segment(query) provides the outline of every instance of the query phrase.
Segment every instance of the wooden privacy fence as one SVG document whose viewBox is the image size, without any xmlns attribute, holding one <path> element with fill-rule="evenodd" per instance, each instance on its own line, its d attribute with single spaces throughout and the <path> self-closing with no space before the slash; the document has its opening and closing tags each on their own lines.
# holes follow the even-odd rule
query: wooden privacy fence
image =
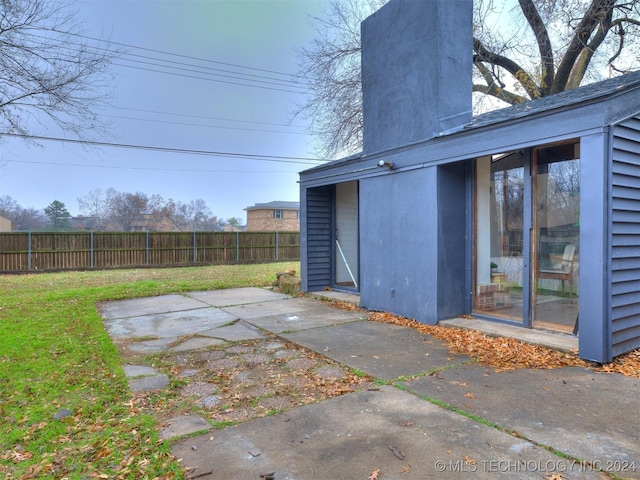
<svg viewBox="0 0 640 480">
<path fill-rule="evenodd" d="M 11 272 L 160 266 L 210 264 L 263 263 L 275 261 L 297 261 L 300 257 L 300 232 L 74 232 L 9 232 L 0 234 L 0 272 Z"/>
</svg>

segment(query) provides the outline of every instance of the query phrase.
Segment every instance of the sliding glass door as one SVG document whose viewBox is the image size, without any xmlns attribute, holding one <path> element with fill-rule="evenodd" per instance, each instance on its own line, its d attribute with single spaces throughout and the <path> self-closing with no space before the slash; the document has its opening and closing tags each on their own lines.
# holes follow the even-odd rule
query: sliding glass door
<svg viewBox="0 0 640 480">
<path fill-rule="evenodd" d="M 479 158 L 476 165 L 476 229 L 475 310 L 481 313 L 521 322 L 523 318 L 523 257 L 525 189 L 525 158 L 520 151 Z"/>
<path fill-rule="evenodd" d="M 579 268 L 580 165 L 578 141 L 564 143 L 492 155 L 476 159 L 475 171 L 474 280 L 473 311 L 478 314 L 524 325 L 563 331 L 572 331 L 577 319 L 579 292 L 578 272 Z"/>
<path fill-rule="evenodd" d="M 533 217 L 535 242 L 533 245 L 535 253 L 532 299 L 534 326 L 565 331 L 572 331 L 577 319 L 579 290 L 578 276 L 579 254 L 580 177 L 579 144 L 575 143 L 536 149 L 533 152 L 533 180 L 535 200 L 535 208 Z"/>
</svg>

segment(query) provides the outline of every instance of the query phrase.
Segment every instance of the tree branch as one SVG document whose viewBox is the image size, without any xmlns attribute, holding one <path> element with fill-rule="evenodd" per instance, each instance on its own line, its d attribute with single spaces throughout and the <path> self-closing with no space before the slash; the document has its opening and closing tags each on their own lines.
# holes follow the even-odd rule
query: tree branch
<svg viewBox="0 0 640 480">
<path fill-rule="evenodd" d="M 589 39 L 598 25 L 606 24 L 607 18 L 611 18 L 612 11 L 617 0 L 592 0 L 591 4 L 587 11 L 575 29 L 574 34 L 556 72 L 553 84 L 550 93 L 557 93 L 566 90 L 572 70 L 584 48 L 588 48 Z M 585 52 L 585 62 L 588 66 L 589 55 Z M 603 32 L 606 37 L 606 27 Z"/>
<path fill-rule="evenodd" d="M 478 62 L 485 62 L 503 68 L 513 76 L 517 80 L 527 93 L 531 100 L 541 96 L 541 92 L 534 80 L 518 63 L 506 57 L 490 51 L 484 46 L 480 40 L 474 37 L 473 42 L 473 48 L 475 53 L 474 60 L 474 65 Z"/>
<path fill-rule="evenodd" d="M 541 76 L 539 88 L 540 94 L 544 95 L 548 94 L 553 81 L 555 68 L 553 51 L 551 43 L 546 27 L 535 6 L 532 0 L 519 0 L 520 7 L 525 17 L 535 36 L 540 56 L 541 68 Z"/>
</svg>

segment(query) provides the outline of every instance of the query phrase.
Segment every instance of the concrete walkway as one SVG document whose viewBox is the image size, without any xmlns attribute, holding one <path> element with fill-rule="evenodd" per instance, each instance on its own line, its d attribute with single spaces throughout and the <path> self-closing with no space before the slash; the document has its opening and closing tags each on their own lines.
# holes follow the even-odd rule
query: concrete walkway
<svg viewBox="0 0 640 480">
<path fill-rule="evenodd" d="M 320 300 L 290 297 L 260 289 L 248 288 L 114 302 L 103 307 L 106 328 L 114 338 L 138 336 L 143 352 L 182 348 L 201 348 L 229 338 L 253 338 L 266 330 L 381 380 L 379 386 L 222 429 L 176 440 L 172 452 L 203 479 L 366 479 L 377 470 L 379 479 L 480 478 L 594 478 L 618 478 L 640 478 L 640 419 L 637 414 L 640 396 L 640 380 L 615 374 L 603 374 L 580 368 L 549 370 L 521 370 L 498 373 L 474 363 L 470 358 L 449 354 L 448 349 L 437 340 L 406 327 L 368 322 L 365 314 L 334 309 Z M 194 416 L 199 432 L 209 428 L 201 417 Z M 192 331 L 197 331 L 200 344 L 194 345 Z M 178 428 L 172 436 L 191 433 Z"/>
</svg>

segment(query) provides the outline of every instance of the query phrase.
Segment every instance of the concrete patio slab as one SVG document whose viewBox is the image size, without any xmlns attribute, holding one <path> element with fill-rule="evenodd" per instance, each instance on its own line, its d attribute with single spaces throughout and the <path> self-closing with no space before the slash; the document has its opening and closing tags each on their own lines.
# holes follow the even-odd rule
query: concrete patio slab
<svg viewBox="0 0 640 480">
<path fill-rule="evenodd" d="M 211 426 L 207 420 L 197 415 L 184 415 L 170 419 L 167 426 L 161 430 L 159 435 L 161 439 L 168 439 L 193 434 L 198 432 L 211 430 Z"/>
<path fill-rule="evenodd" d="M 275 478 L 366 478 L 376 470 L 382 471 L 383 479 L 501 477 L 506 478 L 550 478 L 554 473 L 566 478 L 600 478 L 599 467 L 621 478 L 640 478 L 640 421 L 637 415 L 637 400 L 640 396 L 640 379 L 576 368 L 552 370 L 519 370 L 498 373 L 474 364 L 468 357 L 451 355 L 441 342 L 407 327 L 365 321 L 368 314 L 333 308 L 321 301 L 310 298 L 273 297 L 273 293 L 260 289 L 242 289 L 206 301 L 245 302 L 218 309 L 193 298 L 182 303 L 183 295 L 148 298 L 165 306 L 149 306 L 103 309 L 122 318 L 106 317 L 105 324 L 120 346 L 142 353 L 205 348 L 218 342 L 266 337 L 271 332 L 353 368 L 385 380 L 396 380 L 401 389 L 385 386 L 338 397 L 180 441 L 174 447 L 174 454 L 185 459 L 184 464 L 197 468 L 191 474 L 215 472 L 216 478 L 255 479 L 262 473 L 276 472 Z M 160 434 L 165 438 L 174 438 L 209 429 L 207 420 L 193 415 L 193 420 L 178 418 Z M 137 366 L 126 367 L 133 389 L 167 384 L 169 380 Z M 157 312 L 149 315 L 129 316 L 133 311 Z M 453 412 L 427 399 L 460 409 Z M 244 295 L 254 293 L 262 300 L 253 302 Z M 487 422 L 477 422 L 463 412 Z M 416 374 L 419 378 L 399 381 Z M 548 449 L 560 452 L 554 456 Z"/>
<path fill-rule="evenodd" d="M 412 328 L 366 321 L 349 323 L 320 329 L 306 330 L 283 334 L 281 336 L 295 343 L 315 351 L 322 352 L 326 356 L 351 367 L 364 371 L 377 378 L 392 380 L 402 376 L 409 376 L 446 368 L 469 361 L 468 357 L 450 354 L 449 349 L 431 337 L 423 335 Z"/>
<path fill-rule="evenodd" d="M 275 479 L 350 479 L 367 478 L 376 470 L 382 471 L 381 478 L 406 480 L 432 478 L 446 479 L 485 478 L 542 478 L 553 471 L 562 471 L 563 478 L 599 479 L 596 472 L 572 471 L 570 461 L 557 457 L 542 448 L 417 398 L 410 394 L 389 386 L 383 386 L 379 390 L 354 393 L 298 408 L 275 416 L 265 417 L 232 427 L 179 441 L 172 449 L 173 454 L 183 459 L 183 465 L 194 468 L 189 475 L 197 475 L 211 471 L 215 478 L 257 480 L 260 475 L 273 472 Z"/>
<path fill-rule="evenodd" d="M 190 337 L 184 340 L 178 339 L 170 344 L 166 350 L 170 352 L 180 352 L 212 347 L 212 346 L 224 344 L 225 340 L 218 338 L 204 337 L 199 336 L 195 337 Z"/>
<path fill-rule="evenodd" d="M 158 373 L 156 369 L 152 367 L 147 366 L 131 365 L 127 365 L 123 367 L 123 369 L 126 377 L 130 378 L 153 375 Z"/>
<path fill-rule="evenodd" d="M 296 298 L 280 302 L 270 302 L 266 304 L 254 304 L 224 308 L 225 311 L 257 327 L 277 334 L 280 333 L 329 326 L 339 324 L 366 320 L 368 315 L 364 312 L 356 312 L 331 308 L 317 300 L 305 298 Z"/>
<path fill-rule="evenodd" d="M 309 298 L 294 298 L 288 297 L 287 299 L 277 302 L 257 302 L 225 307 L 224 311 L 231 313 L 244 320 L 250 320 L 267 316 L 274 316 L 278 315 L 283 316 L 295 316 L 304 312 L 310 312 L 317 311 L 319 306 L 323 304 L 317 300 Z"/>
<path fill-rule="evenodd" d="M 436 375 L 403 382 L 402 386 L 410 391 L 439 400 L 485 419 L 501 427 L 517 431 L 519 435 L 567 454 L 602 466 L 624 478 L 640 478 L 640 465 L 636 464 L 636 470 L 624 469 L 640 459 L 640 419 L 637 414 L 640 395 L 640 380 L 615 374 L 601 374 L 579 367 L 549 370 L 526 369 L 496 373 L 490 369 L 477 366 L 465 366 L 440 372 Z"/>
<path fill-rule="evenodd" d="M 236 305 L 241 305 L 291 299 L 290 296 L 262 288 L 252 287 L 242 288 L 191 292 L 184 294 L 199 301 L 215 307 L 220 307 Z"/>
<path fill-rule="evenodd" d="M 248 340 L 262 338 L 266 336 L 261 330 L 253 326 L 240 321 L 230 325 L 228 325 L 201 332 L 201 335 L 209 337 L 221 339 L 227 341 L 235 341 Z"/>
<path fill-rule="evenodd" d="M 234 321 L 238 318 L 217 308 L 208 307 L 191 310 L 176 311 L 139 316 L 111 319 L 104 322 L 106 329 L 113 338 L 131 338 L 153 336 L 160 338 L 175 337 L 186 334 L 194 334 L 210 330 Z"/>
<path fill-rule="evenodd" d="M 156 374 L 135 378 L 129 380 L 129 387 L 131 391 L 136 392 L 155 390 L 159 390 L 164 388 L 169 385 L 169 380 L 166 374 L 157 373 Z"/>
<path fill-rule="evenodd" d="M 209 305 L 187 296 L 176 294 L 162 296 L 107 302 L 100 305 L 100 311 L 103 317 L 107 319 L 113 319 L 135 317 L 194 309 L 205 308 Z"/>
<path fill-rule="evenodd" d="M 143 354 L 150 354 L 168 351 L 171 345 L 179 341 L 179 337 L 164 337 L 166 338 L 136 339 L 131 339 L 121 345 L 121 347 L 132 352 Z"/>
<path fill-rule="evenodd" d="M 342 301 L 353 304 L 358 306 L 360 303 L 360 298 L 359 294 L 339 291 L 329 290 L 324 290 L 322 291 L 318 291 L 310 292 L 311 295 L 318 298 L 323 298 L 333 300 Z"/>
</svg>

